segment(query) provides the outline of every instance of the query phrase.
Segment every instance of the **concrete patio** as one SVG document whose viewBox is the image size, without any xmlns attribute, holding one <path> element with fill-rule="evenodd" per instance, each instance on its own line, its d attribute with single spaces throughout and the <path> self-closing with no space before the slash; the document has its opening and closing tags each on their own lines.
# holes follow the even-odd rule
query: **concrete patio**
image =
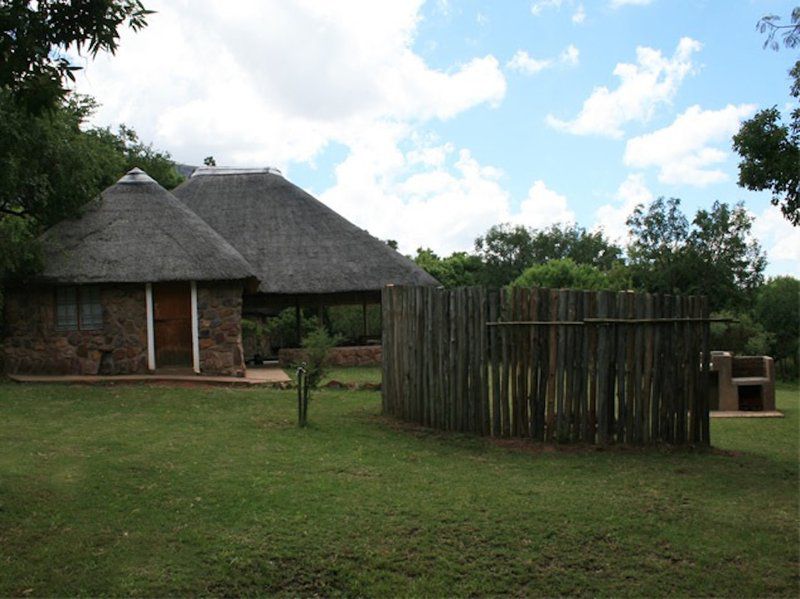
<svg viewBox="0 0 800 599">
<path fill-rule="evenodd" d="M 282 368 L 275 366 L 247 368 L 244 377 L 226 376 L 210 376 L 194 374 L 190 371 L 183 373 L 173 371 L 163 373 L 124 375 L 9 375 L 10 380 L 22 383 L 65 383 L 76 384 L 166 382 L 224 385 L 251 386 L 262 385 L 282 385 L 292 381 Z"/>
</svg>

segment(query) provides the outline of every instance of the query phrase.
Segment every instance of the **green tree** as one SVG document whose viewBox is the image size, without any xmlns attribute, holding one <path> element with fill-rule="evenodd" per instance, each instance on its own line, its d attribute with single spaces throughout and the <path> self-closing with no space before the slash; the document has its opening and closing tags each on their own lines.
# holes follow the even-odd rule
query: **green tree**
<svg viewBox="0 0 800 599">
<path fill-rule="evenodd" d="M 790 18 L 790 24 L 784 25 L 780 25 L 781 17 L 773 14 L 764 16 L 757 22 L 756 29 L 762 33 L 767 33 L 767 38 L 764 43 L 764 47 L 770 47 L 774 50 L 778 50 L 780 46 L 779 42 L 774 39 L 782 33 L 784 44 L 787 48 L 793 48 L 800 45 L 800 7 L 795 7 L 792 11 Z"/>
<path fill-rule="evenodd" d="M 784 378 L 796 378 L 798 374 L 798 364 L 800 348 L 800 280 L 789 276 L 782 276 L 771 279 L 759 289 L 755 307 L 756 319 L 772 337 L 772 342 L 768 352 L 776 359 L 776 368 Z"/>
<path fill-rule="evenodd" d="M 123 127 L 117 135 L 106 129 L 86 129 L 86 120 L 96 105 L 86 96 L 70 95 L 62 99 L 50 110 L 37 114 L 32 114 L 15 102 L 7 91 L 0 91 L 0 185 L 0 235 L 5 258 L 0 264 L 3 268 L 0 277 L 27 274 L 36 269 L 38 252 L 33 241 L 42 230 L 63 219 L 78 214 L 82 206 L 134 166 L 140 166 L 167 187 L 172 187 L 181 181 L 168 154 L 141 143 L 132 130 Z"/>
<path fill-rule="evenodd" d="M 570 258 L 562 258 L 531 266 L 524 271 L 511 285 L 521 287 L 534 287 L 563 288 L 587 290 L 617 289 L 607 273 L 594 266 L 587 264 L 578 264 Z"/>
<path fill-rule="evenodd" d="M 145 9 L 140 0 L 7 0 L 0 3 L 0 88 L 10 92 L 15 100 L 28 110 L 37 113 L 57 105 L 66 95 L 65 82 L 74 80 L 74 71 L 81 69 L 70 61 L 66 50 L 87 51 L 92 58 L 101 51 L 116 52 L 120 28 L 125 25 L 136 31 L 146 26 L 146 16 L 152 12 Z"/>
<path fill-rule="evenodd" d="M 456 252 L 445 258 L 440 257 L 430 249 L 418 248 L 417 254 L 413 259 L 415 263 L 435 278 L 445 287 L 449 288 L 463 286 L 472 286 L 482 284 L 484 275 L 484 265 L 479 257 L 462 252 Z"/>
<path fill-rule="evenodd" d="M 710 211 L 698 210 L 691 226 L 680 207 L 680 200 L 675 198 L 659 198 L 646 209 L 643 205 L 638 205 L 627 221 L 631 237 L 628 252 L 630 273 L 634 286 L 651 292 L 707 295 L 712 310 L 739 308 L 746 306 L 762 281 L 766 260 L 760 246 L 751 234 L 752 220 L 741 203 L 732 208 L 725 203 L 715 202 Z"/>
<path fill-rule="evenodd" d="M 711 324 L 710 331 L 710 346 L 712 350 L 729 351 L 739 355 L 767 355 L 774 341 L 772 335 L 764 329 L 761 323 L 757 322 L 749 312 L 722 311 L 713 313 L 714 317 L 732 318 L 733 322 L 716 322 Z"/>
<path fill-rule="evenodd" d="M 519 276 L 525 268 L 533 263 L 533 242 L 530 230 L 522 225 L 499 224 L 491 227 L 484 236 L 477 238 L 475 242 L 475 251 L 486 266 L 484 283 L 491 287 L 499 287 L 508 284 Z"/>
<path fill-rule="evenodd" d="M 621 261 L 622 250 L 607 240 L 601 232 L 589 233 L 584 228 L 573 225 L 554 225 L 548 228 L 539 230 L 517 225 L 502 224 L 491 227 L 485 235 L 476 239 L 475 250 L 486 266 L 484 273 L 485 283 L 490 286 L 500 286 L 508 284 L 517 278 L 527 267 L 553 260 L 568 258 L 579 264 L 587 264 L 606 270 Z"/>
<path fill-rule="evenodd" d="M 137 167 L 144 171 L 166 189 L 173 189 L 185 179 L 178 171 L 175 163 L 168 152 L 156 150 L 151 144 L 146 144 L 140 140 L 137 133 L 132 129 L 122 124 L 115 135 L 108 129 L 93 129 L 92 133 L 104 139 L 105 143 L 112 147 L 121 161 L 118 169 L 123 173 Z"/>
<path fill-rule="evenodd" d="M 789 124 L 784 124 L 779 110 L 774 106 L 760 111 L 750 119 L 742 123 L 739 131 L 733 138 L 733 147 L 741 157 L 739 168 L 739 185 L 751 190 L 768 190 L 772 192 L 772 203 L 780 207 L 784 216 L 795 226 L 800 225 L 800 108 L 796 108 L 791 112 Z M 778 25 L 780 18 L 775 15 L 767 15 L 760 20 L 757 27 L 762 33 L 767 32 L 768 36 L 765 45 L 777 50 L 780 44 L 774 38 L 782 31 L 785 47 L 796 48 L 800 42 L 800 6 L 792 10 L 791 25 Z M 800 60 L 797 60 L 789 73 L 791 79 L 790 94 L 795 100 L 800 100 Z"/>
</svg>

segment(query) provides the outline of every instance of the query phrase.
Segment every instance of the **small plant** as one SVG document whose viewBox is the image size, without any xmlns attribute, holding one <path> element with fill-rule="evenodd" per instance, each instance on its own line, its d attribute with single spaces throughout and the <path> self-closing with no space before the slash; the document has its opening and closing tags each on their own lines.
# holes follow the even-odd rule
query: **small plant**
<svg viewBox="0 0 800 599">
<path fill-rule="evenodd" d="M 325 328 L 320 326 L 308 333 L 303 340 L 302 345 L 304 350 L 306 377 L 306 383 L 309 389 L 316 389 L 325 375 L 327 370 L 326 360 L 331 349 L 335 347 L 340 340 L 339 335 L 332 335 L 327 332 Z"/>
</svg>

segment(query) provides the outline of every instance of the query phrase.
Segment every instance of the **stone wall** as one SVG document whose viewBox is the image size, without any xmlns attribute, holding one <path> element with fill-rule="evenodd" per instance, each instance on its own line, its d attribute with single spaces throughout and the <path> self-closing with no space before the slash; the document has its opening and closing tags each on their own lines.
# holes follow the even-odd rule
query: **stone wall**
<svg viewBox="0 0 800 599">
<path fill-rule="evenodd" d="M 244 376 L 245 367 L 243 354 L 241 321 L 243 288 L 239 283 L 198 283 L 198 328 L 201 374 L 210 374 Z"/>
<path fill-rule="evenodd" d="M 328 365 L 345 367 L 348 366 L 364 366 L 381 365 L 382 361 L 382 347 L 378 345 L 364 346 L 337 347 L 330 351 L 327 361 Z M 303 356 L 304 350 L 291 348 L 293 349 L 280 349 L 278 354 L 280 366 L 286 367 L 298 364 L 303 361 Z"/>
<path fill-rule="evenodd" d="M 145 295 L 144 284 L 138 285 L 109 285 L 101 287 L 100 295 L 103 308 L 103 326 L 101 330 L 89 331 L 57 331 L 55 324 L 55 290 L 51 287 L 36 287 L 24 289 L 7 289 L 4 297 L 3 342 L 3 356 L 6 373 L 67 374 L 126 374 L 147 372 L 147 349 Z"/>
</svg>

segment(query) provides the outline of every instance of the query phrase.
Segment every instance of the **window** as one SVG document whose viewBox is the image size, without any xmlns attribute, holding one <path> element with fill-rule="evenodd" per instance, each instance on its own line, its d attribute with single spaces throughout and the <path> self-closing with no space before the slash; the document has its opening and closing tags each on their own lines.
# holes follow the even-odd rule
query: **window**
<svg viewBox="0 0 800 599">
<path fill-rule="evenodd" d="M 58 287 L 56 291 L 56 330 L 97 330 L 102 328 L 103 320 L 103 312 L 100 297 L 100 290 L 96 287 Z"/>
<path fill-rule="evenodd" d="M 102 306 L 100 300 L 100 290 L 96 287 L 84 287 L 80 289 L 80 328 L 83 330 L 94 330 L 101 329 L 103 324 L 103 315 Z"/>
<path fill-rule="evenodd" d="M 56 326 L 57 330 L 77 330 L 78 326 L 77 291 L 77 287 L 59 287 L 56 291 Z"/>
</svg>

